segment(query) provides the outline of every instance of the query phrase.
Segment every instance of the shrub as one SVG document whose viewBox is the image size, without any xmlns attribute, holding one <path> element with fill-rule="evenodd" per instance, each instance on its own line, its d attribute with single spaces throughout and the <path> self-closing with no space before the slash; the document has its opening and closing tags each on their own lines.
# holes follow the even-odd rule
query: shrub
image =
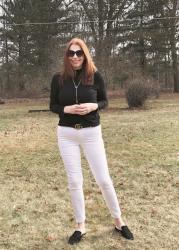
<svg viewBox="0 0 179 250">
<path fill-rule="evenodd" d="M 140 80 L 136 80 L 138 81 L 134 81 L 130 84 L 129 85 L 126 91 L 125 95 L 129 108 L 135 107 L 139 107 L 143 106 L 146 100 L 149 96 L 150 94 L 150 90 L 148 86 Z"/>
</svg>

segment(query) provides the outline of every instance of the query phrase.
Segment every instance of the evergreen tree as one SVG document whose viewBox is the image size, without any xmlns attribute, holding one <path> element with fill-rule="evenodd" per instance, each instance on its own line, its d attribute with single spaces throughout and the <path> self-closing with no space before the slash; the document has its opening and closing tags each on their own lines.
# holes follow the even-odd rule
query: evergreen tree
<svg viewBox="0 0 179 250">
<path fill-rule="evenodd" d="M 29 80 L 34 81 L 33 79 L 37 77 L 39 72 L 46 78 L 48 77 L 49 73 L 52 69 L 51 67 L 52 63 L 56 58 L 52 58 L 55 53 L 52 53 L 52 49 L 59 48 L 58 44 L 62 44 L 67 37 L 63 37 L 67 27 L 59 24 L 61 20 L 68 21 L 73 17 L 73 15 L 69 15 L 68 6 L 65 5 L 67 1 L 57 0 L 30 0 L 26 1 L 22 0 L 5 0 L 1 6 L 3 10 L 1 17 L 1 22 L 5 24 L 1 29 L 1 39 L 4 43 L 1 52 L 3 51 L 6 64 L 9 67 L 13 68 L 10 73 L 10 81 L 14 80 L 14 73 L 16 76 L 19 90 L 25 90 L 25 85 Z M 52 25 L 48 23 L 54 23 Z"/>
</svg>

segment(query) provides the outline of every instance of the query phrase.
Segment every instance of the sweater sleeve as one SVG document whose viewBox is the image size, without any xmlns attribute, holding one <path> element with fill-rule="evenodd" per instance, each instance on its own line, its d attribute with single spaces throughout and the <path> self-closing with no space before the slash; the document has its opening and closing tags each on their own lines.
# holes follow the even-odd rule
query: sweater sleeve
<svg viewBox="0 0 179 250">
<path fill-rule="evenodd" d="M 99 72 L 98 71 L 95 73 L 95 77 L 94 80 L 96 83 L 98 87 L 97 92 L 97 101 L 99 111 L 101 109 L 103 109 L 108 106 L 108 102 L 106 89 L 105 84 L 103 78 Z"/>
<path fill-rule="evenodd" d="M 60 115 L 64 115 L 64 106 L 60 105 L 59 102 L 58 95 L 60 90 L 59 79 L 59 75 L 57 74 L 55 74 L 52 79 L 51 83 L 50 100 L 50 111 L 54 112 L 55 113 Z"/>
</svg>

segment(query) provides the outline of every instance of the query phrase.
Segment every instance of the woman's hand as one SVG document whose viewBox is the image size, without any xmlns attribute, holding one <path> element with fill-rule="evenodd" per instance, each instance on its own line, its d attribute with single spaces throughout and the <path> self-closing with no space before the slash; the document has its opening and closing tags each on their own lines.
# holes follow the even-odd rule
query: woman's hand
<svg viewBox="0 0 179 250">
<path fill-rule="evenodd" d="M 98 104 L 96 103 L 83 103 L 81 104 L 77 104 L 69 106 L 65 106 L 64 109 L 64 113 L 76 114 L 81 115 L 85 115 L 97 109 L 98 108 Z"/>
<path fill-rule="evenodd" d="M 64 113 L 74 114 L 78 114 L 79 110 L 79 105 L 77 104 L 73 105 L 67 106 L 64 107 Z"/>
<path fill-rule="evenodd" d="M 85 115 L 97 109 L 98 108 L 98 104 L 96 103 L 83 103 L 79 105 L 79 109 L 80 107 L 79 111 L 79 115 Z"/>
</svg>

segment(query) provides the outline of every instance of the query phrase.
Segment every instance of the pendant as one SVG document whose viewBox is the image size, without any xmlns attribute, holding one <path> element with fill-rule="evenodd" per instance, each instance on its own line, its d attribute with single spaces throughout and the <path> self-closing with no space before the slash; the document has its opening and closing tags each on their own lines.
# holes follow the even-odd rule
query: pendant
<svg viewBox="0 0 179 250">
<path fill-rule="evenodd" d="M 78 105 L 78 95 L 77 91 L 79 86 L 81 82 L 81 80 L 80 80 L 77 85 L 73 79 L 72 79 L 75 89 L 76 105 L 77 103 Z"/>
</svg>

